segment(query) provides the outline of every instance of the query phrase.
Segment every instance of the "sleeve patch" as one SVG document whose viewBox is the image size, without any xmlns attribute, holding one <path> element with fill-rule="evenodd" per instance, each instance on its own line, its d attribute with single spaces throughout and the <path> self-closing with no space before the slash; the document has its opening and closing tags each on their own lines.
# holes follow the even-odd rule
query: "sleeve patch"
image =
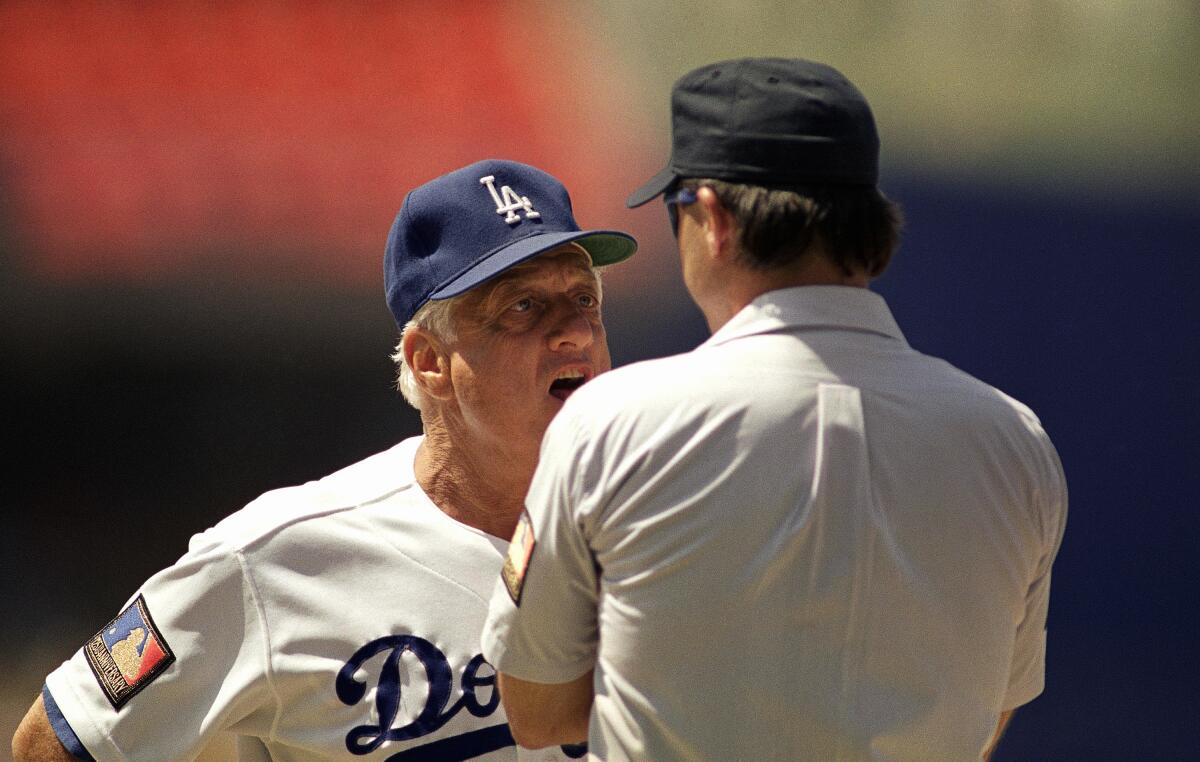
<svg viewBox="0 0 1200 762">
<path fill-rule="evenodd" d="M 127 608 L 87 642 L 83 649 L 88 663 L 105 695 L 115 709 L 119 709 L 175 661 L 175 657 L 164 638 L 153 622 L 143 596 L 139 595 Z"/>
<path fill-rule="evenodd" d="M 523 509 L 506 555 L 501 574 L 507 590 L 514 603 L 519 607 L 527 568 L 536 543 L 530 517 L 527 511 Z"/>
</svg>

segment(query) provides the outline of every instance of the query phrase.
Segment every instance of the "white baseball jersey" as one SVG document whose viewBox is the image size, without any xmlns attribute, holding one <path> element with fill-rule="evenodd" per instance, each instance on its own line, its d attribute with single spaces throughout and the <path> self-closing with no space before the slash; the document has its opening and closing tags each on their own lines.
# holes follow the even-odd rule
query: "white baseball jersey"
<svg viewBox="0 0 1200 762">
<path fill-rule="evenodd" d="M 72 732 L 96 760 L 172 760 L 193 758 L 220 731 L 237 735 L 241 758 L 287 760 L 365 759 L 369 760 L 566 759 L 558 748 L 535 754 L 515 748 L 494 685 L 494 673 L 477 649 L 487 601 L 507 543 L 449 518 L 431 502 L 414 480 L 413 461 L 420 438 L 414 438 L 318 481 L 270 492 L 192 540 L 184 557 L 148 580 L 120 615 L 46 680 L 51 719 L 61 737 Z"/>
<path fill-rule="evenodd" d="M 1042 690 L 1050 571 L 1066 523 L 1065 483 L 1055 451 L 1032 411 L 946 363 L 910 349 L 881 297 L 863 288 L 805 287 L 765 293 L 692 353 L 630 366 L 600 376 L 572 396 L 548 429 L 528 500 L 527 523 L 492 598 L 482 652 L 501 671 L 533 682 L 562 683 L 596 668 L 589 747 L 601 759 L 708 760 L 964 760 L 980 757 L 1003 711 L 1029 701 Z"/>
</svg>

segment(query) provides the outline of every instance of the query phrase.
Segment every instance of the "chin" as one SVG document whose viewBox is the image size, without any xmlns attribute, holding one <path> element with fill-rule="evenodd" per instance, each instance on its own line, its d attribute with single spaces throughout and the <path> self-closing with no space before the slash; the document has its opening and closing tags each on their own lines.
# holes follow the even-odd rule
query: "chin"
<svg viewBox="0 0 1200 762">
<path fill-rule="evenodd" d="M 538 422 L 540 424 L 543 435 L 545 429 L 562 408 L 565 401 L 551 397 L 543 409 L 543 412 Z"/>
</svg>

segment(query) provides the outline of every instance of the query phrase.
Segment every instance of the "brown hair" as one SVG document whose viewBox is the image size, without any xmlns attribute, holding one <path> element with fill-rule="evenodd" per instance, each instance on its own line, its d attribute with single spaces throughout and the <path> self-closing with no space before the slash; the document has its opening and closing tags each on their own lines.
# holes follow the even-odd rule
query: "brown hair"
<svg viewBox="0 0 1200 762">
<path fill-rule="evenodd" d="M 711 179 L 684 179 L 680 185 L 693 190 L 703 186 L 710 187 L 738 223 L 740 252 L 743 263 L 754 269 L 769 270 L 796 262 L 806 254 L 815 241 L 848 276 L 855 270 L 865 271 L 872 278 L 884 272 L 899 242 L 904 219 L 900 208 L 873 186 L 818 185 L 781 189 L 772 189 Z"/>
</svg>

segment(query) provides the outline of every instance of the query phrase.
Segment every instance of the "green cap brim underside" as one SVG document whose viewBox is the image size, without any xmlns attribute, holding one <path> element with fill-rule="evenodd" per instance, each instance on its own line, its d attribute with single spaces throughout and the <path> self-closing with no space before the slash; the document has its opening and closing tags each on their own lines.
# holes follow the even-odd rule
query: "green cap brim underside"
<svg viewBox="0 0 1200 762">
<path fill-rule="evenodd" d="M 599 232 L 587 236 L 574 241 L 588 251 L 594 265 L 599 266 L 611 265 L 629 259 L 637 250 L 637 242 L 631 237 L 624 234 L 617 233 Z"/>
</svg>

